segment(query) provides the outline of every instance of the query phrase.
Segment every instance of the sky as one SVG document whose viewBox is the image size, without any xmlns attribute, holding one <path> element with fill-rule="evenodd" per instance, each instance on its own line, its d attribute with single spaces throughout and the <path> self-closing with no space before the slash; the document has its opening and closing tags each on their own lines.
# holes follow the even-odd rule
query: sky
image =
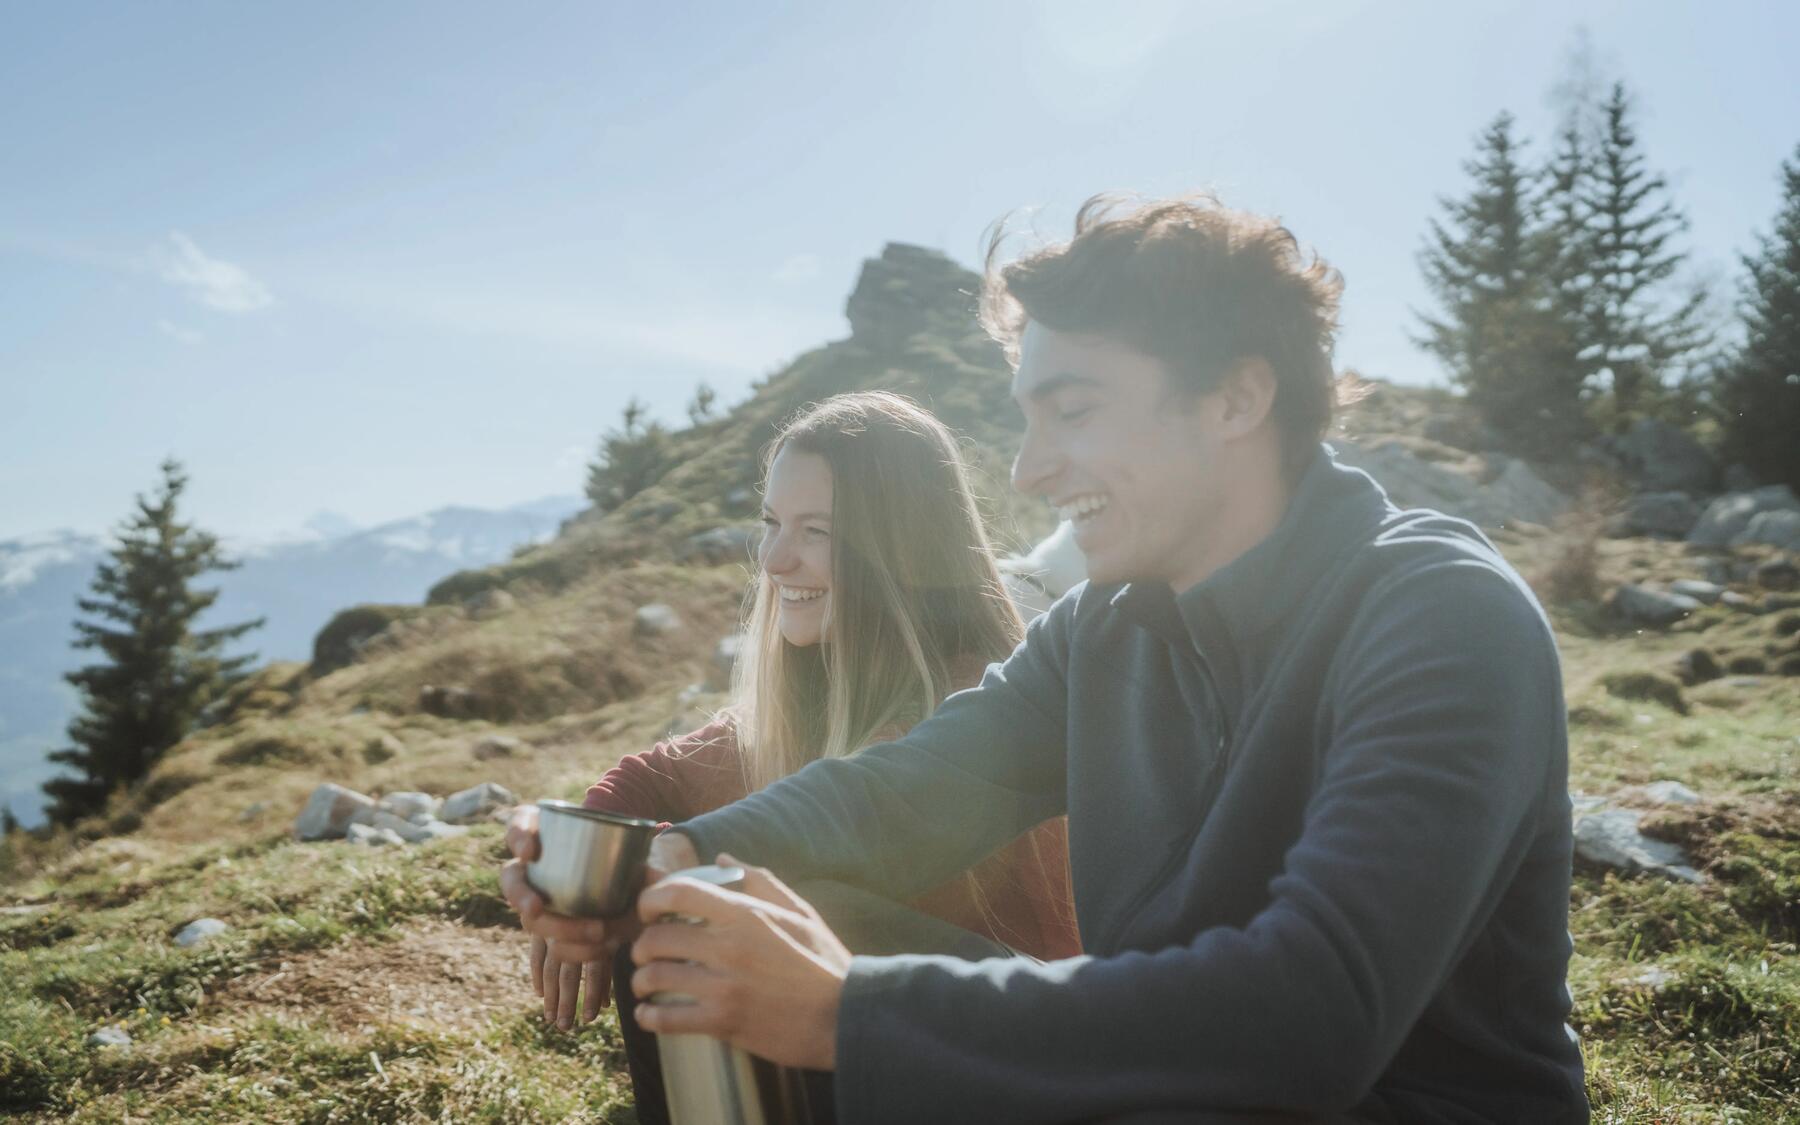
<svg viewBox="0 0 1800 1125">
<path fill-rule="evenodd" d="M 986 227 L 1005 213 L 1053 238 L 1091 192 L 1216 190 L 1231 205 L 1277 215 L 1346 276 L 1339 365 L 1409 384 L 1440 379 L 1410 337 L 1426 295 L 1415 257 L 1438 197 L 1462 191 L 1474 135 L 1504 109 L 1541 155 L 1557 123 L 1556 88 L 1584 29 L 1595 71 L 1635 91 L 1643 147 L 1687 214 L 1694 270 L 1730 294 L 1741 254 L 1775 217 L 1778 166 L 1800 144 L 1800 5 L 1789 3 L 1222 3 L 1128 0 L 1096 2 L 349 4 L 10 4 L 0 12 L 0 539 L 115 525 L 169 454 L 189 467 L 189 515 L 228 538 L 279 535 L 326 511 L 365 526 L 451 504 L 495 507 L 580 490 L 584 463 L 632 395 L 671 423 L 703 380 L 729 405 L 800 352 L 848 333 L 841 309 L 862 261 L 890 240 L 920 243 L 975 263 Z"/>
</svg>

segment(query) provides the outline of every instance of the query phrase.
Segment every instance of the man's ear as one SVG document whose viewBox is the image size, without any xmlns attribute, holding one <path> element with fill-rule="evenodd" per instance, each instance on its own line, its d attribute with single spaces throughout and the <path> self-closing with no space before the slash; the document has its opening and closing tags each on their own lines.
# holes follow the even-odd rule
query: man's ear
<svg viewBox="0 0 1800 1125">
<path fill-rule="evenodd" d="M 1225 437 L 1239 437 L 1253 432 L 1268 419 L 1276 395 L 1277 383 L 1273 370 L 1267 360 L 1258 355 L 1239 360 L 1222 380 L 1216 392 L 1219 406 L 1218 418 Z"/>
</svg>

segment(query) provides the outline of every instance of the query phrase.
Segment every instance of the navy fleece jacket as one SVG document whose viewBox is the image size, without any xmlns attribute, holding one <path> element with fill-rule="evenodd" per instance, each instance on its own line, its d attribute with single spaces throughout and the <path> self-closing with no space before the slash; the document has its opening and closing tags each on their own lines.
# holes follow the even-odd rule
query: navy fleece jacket
<svg viewBox="0 0 1800 1125">
<path fill-rule="evenodd" d="M 1430 511 L 1396 511 L 1373 480 L 1320 450 L 1275 532 L 1237 560 L 1181 595 L 1157 585 L 1079 586 L 1033 623 L 1018 650 L 900 740 L 813 765 L 741 802 L 680 825 L 704 858 L 723 850 L 789 877 L 834 878 L 902 900 L 963 870 L 1042 820 L 1066 812 L 1083 957 L 1048 963 L 911 956 L 854 959 L 839 1011 L 837 1101 L 845 1123 L 1088 1121 L 1133 1113 L 1267 1109 L 1380 1122 L 1586 1122 L 1581 1054 L 1566 1021 L 1571 833 L 1564 704 L 1553 636 L 1529 590 L 1474 526 Z"/>
</svg>

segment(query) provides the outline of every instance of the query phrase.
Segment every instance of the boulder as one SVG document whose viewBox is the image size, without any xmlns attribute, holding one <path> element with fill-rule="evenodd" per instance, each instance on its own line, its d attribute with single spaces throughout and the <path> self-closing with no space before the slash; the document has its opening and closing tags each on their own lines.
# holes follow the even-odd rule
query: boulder
<svg viewBox="0 0 1800 1125">
<path fill-rule="evenodd" d="M 1616 589 L 1608 603 L 1615 614 L 1630 622 L 1657 627 L 1667 626 L 1702 608 L 1701 603 L 1691 597 L 1666 592 L 1635 584 L 1623 584 Z"/>
<path fill-rule="evenodd" d="M 387 812 L 404 819 L 411 820 L 421 815 L 428 817 L 435 815 L 442 803 L 441 799 L 422 792 L 403 791 L 388 794 L 379 799 L 376 806 L 378 810 Z"/>
<path fill-rule="evenodd" d="M 1616 537 L 1640 536 L 1684 540 L 1701 516 L 1701 508 L 1695 500 L 1683 492 L 1669 491 L 1634 495 L 1621 511 L 1608 522 L 1607 532 Z"/>
<path fill-rule="evenodd" d="M 265 802 L 257 801 L 243 809 L 239 814 L 237 819 L 241 823 L 248 823 L 259 819 L 266 811 L 267 807 Z"/>
<path fill-rule="evenodd" d="M 656 603 L 639 607 L 634 614 L 634 635 L 641 637 L 663 636 L 678 630 L 682 627 L 682 620 L 673 608 L 665 604 Z"/>
<path fill-rule="evenodd" d="M 485 782 L 470 788 L 460 791 L 446 798 L 438 814 L 442 820 L 454 824 L 478 819 L 499 808 L 517 805 L 518 799 L 511 791 L 496 783 Z"/>
<path fill-rule="evenodd" d="M 1720 468 L 1716 460 L 1685 430 L 1662 421 L 1645 418 L 1637 421 L 1626 434 L 1614 443 L 1614 450 L 1626 472 L 1647 491 L 1679 491 L 1704 495 L 1716 489 L 1720 476 Z"/>
<path fill-rule="evenodd" d="M 745 641 L 742 634 L 735 633 L 722 638 L 715 646 L 710 658 L 703 687 L 710 692 L 723 692 L 728 690 L 738 657 Z"/>
<path fill-rule="evenodd" d="M 1703 879 L 1683 849 L 1675 844 L 1645 836 L 1638 830 L 1639 814 L 1629 809 L 1601 807 L 1577 816 L 1574 823 L 1575 853 L 1577 857 L 1595 865 L 1629 873 L 1644 873 L 1691 883 L 1701 883 Z"/>
<path fill-rule="evenodd" d="M 130 1047 L 134 1040 L 123 1026 L 114 1024 L 97 1029 L 86 1038 L 86 1046 L 93 1048 L 103 1048 L 114 1047 L 121 1048 Z"/>
<path fill-rule="evenodd" d="M 688 537 L 676 551 L 678 560 L 687 563 L 702 562 L 710 566 L 730 562 L 750 564 L 754 551 L 755 530 L 749 525 L 732 525 L 713 528 Z"/>
<path fill-rule="evenodd" d="M 1785 592 L 1800 589 L 1800 567 L 1786 560 L 1776 559 L 1764 562 L 1756 567 L 1753 576 L 1757 585 L 1764 589 L 1779 592 Z"/>
<path fill-rule="evenodd" d="M 405 842 L 401 836 L 390 829 L 378 828 L 366 824 L 354 823 L 347 827 L 346 838 L 353 844 L 372 847 L 389 846 L 403 846 Z"/>
<path fill-rule="evenodd" d="M 327 781 L 316 787 L 292 829 L 297 840 L 333 839 L 342 837 L 348 825 L 359 812 L 373 812 L 375 804 L 372 798 Z"/>
<path fill-rule="evenodd" d="M 1672 780 L 1659 780 L 1643 787 L 1644 796 L 1655 803 L 1667 805 L 1697 805 L 1701 799 L 1697 793 L 1680 782 Z"/>
<path fill-rule="evenodd" d="M 1692 579 L 1681 579 L 1670 583 L 1669 589 L 1671 593 L 1691 598 L 1705 605 L 1716 604 L 1726 591 L 1723 586 L 1709 582 Z"/>
<path fill-rule="evenodd" d="M 1540 478 L 1521 460 L 1508 459 L 1498 474 L 1485 484 L 1464 472 L 1419 457 L 1395 439 L 1364 447 L 1348 441 L 1333 441 L 1339 461 L 1369 472 L 1399 506 L 1430 508 L 1492 528 L 1521 523 L 1545 525 L 1568 508 L 1567 498 Z"/>
<path fill-rule="evenodd" d="M 1700 518 L 1688 536 L 1688 543 L 1699 546 L 1716 547 L 1730 546 L 1741 535 L 1747 532 L 1753 519 L 1762 512 L 1783 510 L 1800 512 L 1800 500 L 1787 485 L 1773 485 L 1749 491 L 1730 493 L 1715 498 L 1704 510 Z"/>
<path fill-rule="evenodd" d="M 174 937 L 175 945 L 184 948 L 190 948 L 204 943 L 229 929 L 228 924 L 216 918 L 206 917 L 191 922 L 182 928 Z"/>
<path fill-rule="evenodd" d="M 517 607 L 517 599 L 510 592 L 497 588 L 490 588 L 478 592 L 466 599 L 463 604 L 466 611 L 477 620 L 489 619 L 509 612 Z"/>
<path fill-rule="evenodd" d="M 1800 552 L 1800 511 L 1773 509 L 1760 512 L 1752 517 L 1744 532 L 1733 539 L 1733 545 L 1762 544 L 1774 546 L 1784 550 Z"/>
<path fill-rule="evenodd" d="M 459 686 L 426 685 L 420 688 L 419 705 L 422 711 L 440 717 L 456 719 L 471 719 L 484 717 L 487 709 L 485 700 L 475 692 Z"/>
<path fill-rule="evenodd" d="M 517 737 L 501 734 L 490 734 L 479 739 L 471 749 L 471 754 L 476 760 L 485 761 L 522 755 L 530 750 L 529 745 Z"/>
</svg>

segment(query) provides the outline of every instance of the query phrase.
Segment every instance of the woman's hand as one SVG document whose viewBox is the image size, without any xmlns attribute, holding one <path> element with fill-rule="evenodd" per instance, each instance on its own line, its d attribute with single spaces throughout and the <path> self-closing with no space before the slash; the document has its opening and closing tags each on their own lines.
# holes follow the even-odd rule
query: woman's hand
<svg viewBox="0 0 1800 1125">
<path fill-rule="evenodd" d="M 544 1001 L 544 1020 L 555 1023 L 564 1031 L 572 1030 L 576 1022 L 589 1023 L 597 1017 L 611 1002 L 611 963 L 609 958 L 579 962 L 564 961 L 555 944 L 533 934 L 531 939 L 530 960 L 534 988 Z"/>
<path fill-rule="evenodd" d="M 504 897 L 520 916 L 522 927 L 533 936 L 531 964 L 534 989 L 546 999 L 546 1018 L 555 1018 L 566 1028 L 571 1025 L 559 1016 L 566 1009 L 572 1021 L 576 989 L 564 989 L 563 982 L 587 977 L 587 1004 L 582 1008 L 589 1020 L 604 1008 L 610 993 L 610 955 L 620 944 L 631 939 L 639 929 L 636 915 L 629 913 L 610 920 L 574 918 L 549 911 L 541 895 L 528 884 L 525 867 L 541 853 L 538 831 L 539 809 L 530 804 L 520 806 L 511 817 L 505 839 L 513 858 L 501 866 L 500 884 Z M 698 864 L 692 843 L 684 834 L 665 832 L 653 840 L 646 865 L 645 884 L 659 880 L 672 871 Z M 553 953 L 556 973 L 547 971 Z"/>
<path fill-rule="evenodd" d="M 633 989 L 641 1001 L 663 990 L 693 997 L 693 1004 L 639 1004 L 636 1017 L 643 1028 L 657 1033 L 701 1033 L 720 1038 L 780 1065 L 834 1070 L 838 1009 L 852 956 L 811 907 L 764 869 L 747 867 L 742 892 L 677 877 L 657 883 L 641 894 L 637 912 L 645 927 L 633 945 Z M 670 914 L 701 920 L 700 924 L 659 920 Z M 718 864 L 742 866 L 723 853 Z"/>
</svg>

